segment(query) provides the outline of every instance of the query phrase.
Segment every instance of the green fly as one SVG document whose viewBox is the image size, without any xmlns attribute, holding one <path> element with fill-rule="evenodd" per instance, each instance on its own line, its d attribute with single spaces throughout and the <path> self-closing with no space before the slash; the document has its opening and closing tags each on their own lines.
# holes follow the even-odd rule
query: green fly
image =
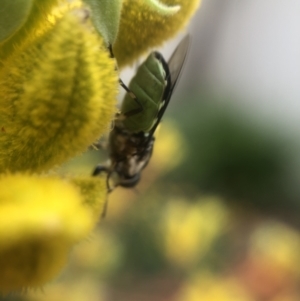
<svg viewBox="0 0 300 301">
<path fill-rule="evenodd" d="M 184 63 L 188 48 L 189 42 L 189 36 L 186 36 L 179 44 L 173 53 L 168 63 L 159 52 L 153 51 L 148 57 L 139 67 L 136 74 L 131 81 L 128 89 L 120 79 L 121 86 L 127 91 L 119 113 L 117 114 L 112 131 L 110 132 L 108 144 L 110 161 L 105 165 L 99 165 L 94 169 L 93 176 L 97 176 L 103 172 L 107 172 L 107 183 L 108 191 L 112 191 L 115 187 L 120 186 L 130 188 L 136 186 L 141 177 L 142 170 L 147 166 L 152 154 L 155 139 L 154 134 L 163 116 L 168 105 Z"/>
</svg>

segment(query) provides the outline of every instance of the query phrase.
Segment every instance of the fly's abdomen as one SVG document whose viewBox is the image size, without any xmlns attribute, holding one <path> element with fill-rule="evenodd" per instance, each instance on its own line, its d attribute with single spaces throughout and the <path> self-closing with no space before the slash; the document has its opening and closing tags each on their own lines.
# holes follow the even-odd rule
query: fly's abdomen
<svg viewBox="0 0 300 301">
<path fill-rule="evenodd" d="M 121 113 L 125 115 L 126 117 L 123 122 L 125 128 L 132 132 L 148 132 L 151 128 L 156 119 L 159 110 L 161 106 L 166 85 L 166 73 L 160 60 L 155 55 L 155 53 L 151 53 L 143 64 L 138 69 L 136 74 L 130 83 L 129 88 L 133 93 L 135 95 L 136 99 L 128 93 L 126 93 L 121 109 Z"/>
</svg>

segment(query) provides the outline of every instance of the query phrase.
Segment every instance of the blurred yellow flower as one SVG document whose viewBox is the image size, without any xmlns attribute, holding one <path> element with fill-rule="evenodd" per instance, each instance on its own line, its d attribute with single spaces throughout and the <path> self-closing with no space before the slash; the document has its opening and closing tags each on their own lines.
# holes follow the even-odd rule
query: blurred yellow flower
<svg viewBox="0 0 300 301">
<path fill-rule="evenodd" d="M 219 276 L 215 276 L 209 273 L 203 272 L 198 272 L 198 274 L 194 275 L 191 280 L 187 282 L 181 291 L 175 301 L 241 301 L 255 301 L 249 297 L 238 284 L 235 279 L 227 278 L 222 278 Z"/>
<path fill-rule="evenodd" d="M 184 268 L 189 268 L 202 258 L 203 255 L 208 251 L 211 244 L 215 239 L 219 235 L 226 229 L 227 216 L 227 212 L 220 200 L 216 198 L 203 198 L 200 202 L 190 203 L 183 199 L 175 199 L 168 203 L 163 219 L 159 226 L 160 230 L 163 234 L 163 242 L 166 255 L 168 259 L 174 264 Z"/>
<path fill-rule="evenodd" d="M 107 300 L 104 293 L 102 293 L 101 286 L 98 279 L 90 275 L 90 276 L 78 278 L 77 280 L 72 279 L 71 283 L 60 282 L 56 282 L 48 285 L 45 288 L 46 293 L 40 290 L 34 291 L 31 290 L 27 292 L 25 300 L 32 301 L 64 301 L 68 300 L 73 301 L 86 301 L 84 300 L 93 301 L 103 301 Z"/>
<path fill-rule="evenodd" d="M 258 228 L 252 235 L 250 242 L 251 247 L 250 252 L 254 257 L 260 257 L 264 258 L 264 261 L 269 262 L 300 275 L 300 237 L 299 233 L 295 230 L 287 226 L 274 221 L 266 223 Z"/>
<path fill-rule="evenodd" d="M 88 235 L 94 225 L 91 211 L 82 201 L 79 193 L 74 187 L 58 179 L 40 178 L 34 176 L 16 175 L 1 176 L 0 184 L 0 291 L 5 292 L 35 286 L 39 286 L 57 275 L 66 262 L 70 249 L 74 244 Z"/>
<path fill-rule="evenodd" d="M 185 142 L 183 136 L 177 127 L 175 122 L 164 120 L 162 127 L 157 130 L 156 138 L 158 138 L 155 143 L 153 155 L 151 162 L 151 164 L 161 171 L 165 172 L 174 168 L 179 164 L 180 164 L 185 154 L 186 149 L 185 146 Z"/>
</svg>

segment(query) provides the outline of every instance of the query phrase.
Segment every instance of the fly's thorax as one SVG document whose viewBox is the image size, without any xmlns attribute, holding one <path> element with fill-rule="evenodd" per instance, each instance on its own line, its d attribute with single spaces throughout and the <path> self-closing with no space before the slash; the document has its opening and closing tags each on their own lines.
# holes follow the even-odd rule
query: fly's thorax
<svg viewBox="0 0 300 301">
<path fill-rule="evenodd" d="M 121 159 L 122 156 L 126 149 L 127 139 L 128 141 L 128 135 L 126 135 L 126 132 L 122 132 L 116 125 L 110 133 L 109 138 L 109 154 L 112 161 L 112 163 L 117 160 Z"/>
<path fill-rule="evenodd" d="M 150 140 L 150 143 L 135 145 L 137 146 L 135 149 L 135 153 L 127 154 L 127 156 L 122 158 L 123 159 L 115 163 L 115 171 L 119 174 L 120 180 L 120 182 L 125 181 L 131 178 L 131 179 L 139 177 L 140 176 L 138 176 L 147 165 L 152 155 L 153 147 L 153 140 Z"/>
<path fill-rule="evenodd" d="M 123 122 L 116 122 L 114 127 L 110 133 L 109 138 L 109 150 L 110 156 L 112 161 L 120 161 L 125 160 L 124 158 L 133 156 L 138 153 L 142 153 L 142 151 L 148 143 L 148 134 L 143 132 L 137 133 L 133 133 L 127 130 L 123 124 Z"/>
<path fill-rule="evenodd" d="M 121 176 L 130 177 L 139 172 L 145 167 L 151 157 L 153 146 L 154 141 L 154 137 L 148 135 L 150 134 L 142 132 L 136 133 L 131 133 L 124 127 L 117 123 L 110 134 L 109 140 L 110 150 L 109 148 L 111 164 L 114 168 Z"/>
<path fill-rule="evenodd" d="M 129 88 L 136 97 L 135 101 L 130 94 L 126 93 L 121 109 L 121 113 L 125 115 L 135 110 L 141 110 L 138 113 L 130 115 L 123 121 L 126 128 L 133 132 L 139 132 L 141 131 L 146 132 L 150 130 L 158 113 L 163 97 L 166 86 L 166 72 L 160 58 L 159 60 L 155 53 L 153 52 L 148 57 L 144 63 L 139 67 L 137 72 L 130 83 Z"/>
</svg>

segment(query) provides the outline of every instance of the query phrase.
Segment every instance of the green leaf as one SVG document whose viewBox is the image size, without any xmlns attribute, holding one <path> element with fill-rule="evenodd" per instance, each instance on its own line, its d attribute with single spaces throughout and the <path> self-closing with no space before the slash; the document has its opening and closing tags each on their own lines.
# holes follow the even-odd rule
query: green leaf
<svg viewBox="0 0 300 301">
<path fill-rule="evenodd" d="M 92 20 L 97 31 L 100 33 L 107 45 L 112 45 L 117 37 L 119 26 L 120 16 L 122 4 L 122 0 L 82 0 L 90 6 L 92 13 Z"/>
<path fill-rule="evenodd" d="M 18 30 L 24 24 L 28 17 L 32 8 L 33 0 L 1 0 L 0 11 L 0 41 L 4 40 L 10 36 Z"/>
</svg>

